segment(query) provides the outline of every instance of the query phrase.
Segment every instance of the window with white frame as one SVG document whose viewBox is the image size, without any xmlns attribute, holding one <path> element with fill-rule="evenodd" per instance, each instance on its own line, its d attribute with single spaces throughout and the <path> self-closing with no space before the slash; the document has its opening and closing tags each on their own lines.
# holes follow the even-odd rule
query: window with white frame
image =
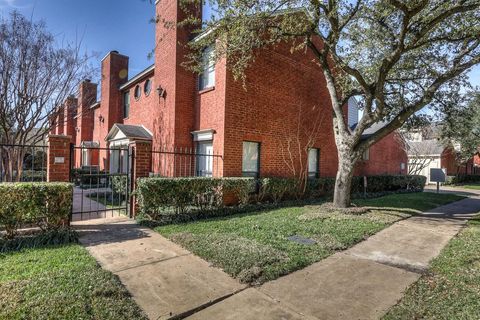
<svg viewBox="0 0 480 320">
<path fill-rule="evenodd" d="M 90 166 L 90 150 L 86 148 L 82 149 L 82 166 Z"/>
<path fill-rule="evenodd" d="M 308 177 L 310 178 L 314 178 L 318 177 L 319 171 L 319 149 L 315 148 L 312 148 L 308 150 Z"/>
<path fill-rule="evenodd" d="M 367 161 L 369 160 L 369 153 L 370 149 L 369 148 L 365 150 L 362 155 L 362 160 Z"/>
<path fill-rule="evenodd" d="M 214 51 L 213 46 L 208 46 L 203 52 L 202 62 L 203 64 L 203 70 L 199 77 L 199 90 L 203 90 L 215 86 L 215 64 Z"/>
<path fill-rule="evenodd" d="M 129 117 L 130 103 L 130 93 L 129 91 L 125 91 L 123 95 L 123 114 L 124 118 L 128 118 Z"/>
<path fill-rule="evenodd" d="M 260 157 L 260 143 L 254 142 L 243 142 L 243 148 L 242 171 L 242 175 L 248 177 L 259 177 Z"/>
</svg>

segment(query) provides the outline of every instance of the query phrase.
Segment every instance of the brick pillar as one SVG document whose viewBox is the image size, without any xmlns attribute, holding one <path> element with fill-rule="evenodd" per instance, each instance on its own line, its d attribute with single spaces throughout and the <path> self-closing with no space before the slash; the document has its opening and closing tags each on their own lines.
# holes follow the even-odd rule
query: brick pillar
<svg viewBox="0 0 480 320">
<path fill-rule="evenodd" d="M 64 135 L 49 135 L 47 142 L 48 146 L 47 167 L 47 182 L 69 182 L 70 178 L 70 144 L 72 137 Z"/>
<path fill-rule="evenodd" d="M 152 167 L 151 163 L 152 155 L 152 141 L 134 141 L 129 144 L 133 158 L 131 171 L 132 175 L 131 177 L 132 181 L 132 192 L 136 189 L 137 179 L 143 177 L 148 177 Z M 137 201 L 133 195 L 130 202 L 130 208 L 131 216 L 134 217 L 138 214 L 139 210 L 138 206 Z"/>
</svg>

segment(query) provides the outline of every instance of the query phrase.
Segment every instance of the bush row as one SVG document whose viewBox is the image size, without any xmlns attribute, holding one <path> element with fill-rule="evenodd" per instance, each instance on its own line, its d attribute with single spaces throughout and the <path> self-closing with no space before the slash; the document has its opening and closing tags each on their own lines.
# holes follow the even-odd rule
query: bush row
<svg viewBox="0 0 480 320">
<path fill-rule="evenodd" d="M 255 189 L 255 181 L 250 178 L 190 178 L 148 178 L 138 179 L 137 188 L 135 192 L 140 206 L 141 212 L 154 220 L 159 219 L 162 215 L 171 213 L 180 214 L 184 214 L 189 211 L 197 209 L 202 210 L 217 209 L 223 206 L 224 196 L 230 194 L 235 195 L 241 203 L 245 203 L 249 201 L 249 196 Z"/>
<path fill-rule="evenodd" d="M 395 192 L 400 190 L 415 191 L 423 191 L 426 181 L 426 177 L 418 175 L 379 175 L 375 176 L 366 176 L 367 187 L 365 191 L 364 185 L 364 176 L 357 176 L 353 178 L 351 192 L 354 193 L 362 193 L 366 191 L 367 193 Z M 319 178 L 317 179 L 309 180 L 307 190 L 310 196 L 317 197 L 315 196 L 332 195 L 335 187 L 335 178 Z"/>
<path fill-rule="evenodd" d="M 476 183 L 480 182 L 480 175 L 460 175 L 456 176 L 448 176 L 445 184 L 457 184 L 472 183 Z"/>
<path fill-rule="evenodd" d="M 0 226 L 4 229 L 7 238 L 13 238 L 16 234 L 18 229 L 23 226 L 33 224 L 39 227 L 43 230 L 49 230 L 56 229 L 67 224 L 70 216 L 73 198 L 73 186 L 68 183 L 4 183 L 0 185 Z"/>
<path fill-rule="evenodd" d="M 313 179 L 308 181 L 305 193 L 301 192 L 301 187 L 298 180 L 286 178 L 264 178 L 256 180 L 252 178 L 206 178 L 190 177 L 188 178 L 143 178 L 138 180 L 136 194 L 141 213 L 151 219 L 158 220 L 164 216 L 192 214 L 192 212 L 217 210 L 223 207 L 225 203 L 231 203 L 232 198 L 236 198 L 239 204 L 245 205 L 251 202 L 261 203 L 267 201 L 277 204 L 281 201 L 303 197 L 316 198 L 333 194 L 335 178 L 323 178 Z M 422 191 L 426 182 L 426 178 L 422 176 L 384 175 L 367 177 L 367 193 L 374 193 L 408 191 Z M 364 193 L 364 177 L 355 177 L 352 186 L 352 193 Z"/>
</svg>

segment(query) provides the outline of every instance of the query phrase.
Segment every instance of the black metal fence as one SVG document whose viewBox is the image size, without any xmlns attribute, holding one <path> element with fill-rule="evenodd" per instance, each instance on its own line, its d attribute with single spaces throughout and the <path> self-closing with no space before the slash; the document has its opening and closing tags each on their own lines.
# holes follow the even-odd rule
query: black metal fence
<svg viewBox="0 0 480 320">
<path fill-rule="evenodd" d="M 215 154 L 208 149 L 202 151 L 196 148 L 182 148 L 180 147 L 172 149 L 162 148 L 152 151 L 152 165 L 151 172 L 153 176 L 168 177 L 217 177 L 222 175 L 223 165 L 223 155 Z"/>
<path fill-rule="evenodd" d="M 0 144 L 0 182 L 39 182 L 46 181 L 47 163 L 47 158 L 48 146 L 44 145 L 32 145 L 10 144 Z"/>
<path fill-rule="evenodd" d="M 100 218 L 113 217 L 121 215 L 127 215 L 129 211 L 129 203 L 131 179 L 131 154 L 129 148 L 109 148 L 78 146 L 71 146 L 71 162 L 70 178 L 74 186 L 72 221 Z"/>
</svg>

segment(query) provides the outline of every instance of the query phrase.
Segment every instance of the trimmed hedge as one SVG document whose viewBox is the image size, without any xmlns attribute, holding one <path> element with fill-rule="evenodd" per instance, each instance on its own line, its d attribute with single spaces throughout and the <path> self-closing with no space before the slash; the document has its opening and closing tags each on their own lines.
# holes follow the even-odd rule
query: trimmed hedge
<svg viewBox="0 0 480 320">
<path fill-rule="evenodd" d="M 479 183 L 480 181 L 480 175 L 460 175 L 456 176 L 448 176 L 447 178 L 447 182 L 444 184 L 456 184 L 475 183 Z"/>
<path fill-rule="evenodd" d="M 423 191 L 426 181 L 426 177 L 418 175 L 379 175 L 377 176 L 367 176 L 367 193 L 397 192 L 398 191 Z M 307 190 L 308 194 L 313 197 L 328 195 L 332 195 L 335 187 L 335 178 L 318 178 L 309 180 Z M 354 193 L 364 193 L 364 176 L 357 176 L 353 178 L 351 192 Z"/>
<path fill-rule="evenodd" d="M 0 226 L 4 228 L 7 238 L 13 238 L 16 234 L 18 229 L 23 226 L 33 224 L 39 227 L 43 230 L 52 230 L 63 226 L 68 223 L 72 205 L 73 197 L 73 185 L 68 183 L 4 183 L 0 185 Z"/>
<path fill-rule="evenodd" d="M 216 210 L 223 206 L 224 195 L 228 194 L 232 194 L 237 197 L 240 203 L 248 203 L 249 198 L 249 194 L 255 190 L 255 180 L 251 178 L 218 178 L 189 177 L 185 178 L 142 178 L 138 180 L 135 194 L 137 197 L 141 213 L 148 216 L 154 220 L 158 220 L 162 215 L 177 214 L 185 214 L 192 211 L 205 210 Z"/>
<path fill-rule="evenodd" d="M 243 206 L 248 204 L 253 200 L 258 203 L 270 201 L 276 205 L 282 201 L 299 197 L 299 185 L 297 180 L 289 178 L 264 178 L 256 180 L 252 178 L 207 178 L 199 177 L 177 178 L 166 178 L 157 177 L 153 178 L 139 178 L 135 193 L 142 215 L 152 220 L 172 220 L 172 216 L 186 216 L 190 218 L 205 216 L 217 215 L 219 210 L 223 208 L 226 200 L 233 197 Z M 367 177 L 367 192 L 373 194 L 400 192 L 422 191 L 426 181 L 426 177 L 420 176 L 381 175 Z M 315 198 L 333 194 L 335 178 L 319 178 L 308 181 L 306 197 Z M 352 186 L 352 193 L 363 193 L 363 177 L 355 177 Z"/>
</svg>

